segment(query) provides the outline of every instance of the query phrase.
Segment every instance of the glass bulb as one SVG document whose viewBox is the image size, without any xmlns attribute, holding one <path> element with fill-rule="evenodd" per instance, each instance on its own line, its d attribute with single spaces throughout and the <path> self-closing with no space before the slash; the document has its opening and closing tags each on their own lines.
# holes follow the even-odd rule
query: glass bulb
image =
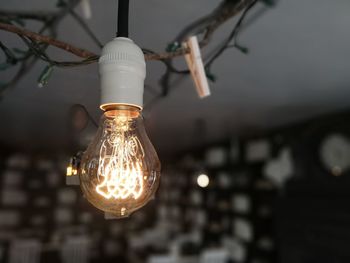
<svg viewBox="0 0 350 263">
<path fill-rule="evenodd" d="M 134 211 L 145 205 L 153 196 L 159 185 L 160 173 L 160 163 L 157 154 L 146 133 L 140 110 L 138 108 L 130 106 L 119 106 L 111 110 L 107 110 L 101 118 L 100 126 L 94 139 L 87 149 L 82 158 L 80 173 L 81 188 L 87 200 L 97 208 L 118 217 L 125 217 L 130 215 Z"/>
</svg>

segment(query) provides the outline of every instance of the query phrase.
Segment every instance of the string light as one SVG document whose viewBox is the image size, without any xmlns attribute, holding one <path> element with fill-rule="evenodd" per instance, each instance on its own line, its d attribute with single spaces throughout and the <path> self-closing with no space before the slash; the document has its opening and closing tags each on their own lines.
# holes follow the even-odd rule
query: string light
<svg viewBox="0 0 350 263">
<path fill-rule="evenodd" d="M 198 175 L 197 179 L 197 183 L 200 187 L 205 188 L 209 185 L 209 177 L 205 174 L 201 174 L 199 175 Z"/>
</svg>

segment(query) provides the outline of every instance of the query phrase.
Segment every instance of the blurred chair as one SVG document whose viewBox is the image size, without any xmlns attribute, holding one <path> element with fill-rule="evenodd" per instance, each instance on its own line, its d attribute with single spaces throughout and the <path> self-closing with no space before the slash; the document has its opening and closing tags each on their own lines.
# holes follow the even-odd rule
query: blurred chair
<svg viewBox="0 0 350 263">
<path fill-rule="evenodd" d="M 85 263 L 89 262 L 90 254 L 90 247 L 91 243 L 89 238 L 85 236 L 79 236 L 77 237 L 67 237 L 66 241 L 62 244 L 61 250 L 61 254 L 62 262 L 65 263 Z"/>
<path fill-rule="evenodd" d="M 229 262 L 230 258 L 228 251 L 225 249 L 220 248 L 216 249 L 212 249 L 204 250 L 200 256 L 200 258 L 199 262 L 202 263 L 225 263 Z"/>
<path fill-rule="evenodd" d="M 153 255 L 148 259 L 148 263 L 179 263 L 178 258 L 172 255 Z"/>
<path fill-rule="evenodd" d="M 33 239 L 16 239 L 11 243 L 10 247 L 9 258 L 9 262 L 12 263 L 38 263 L 40 262 L 40 258 L 42 247 L 41 242 L 40 244 L 39 240 Z"/>
<path fill-rule="evenodd" d="M 198 257 L 194 256 L 185 256 L 185 257 L 173 255 L 169 254 L 170 255 L 154 255 L 150 256 L 147 262 L 148 263 L 203 263 L 198 261 Z"/>
</svg>

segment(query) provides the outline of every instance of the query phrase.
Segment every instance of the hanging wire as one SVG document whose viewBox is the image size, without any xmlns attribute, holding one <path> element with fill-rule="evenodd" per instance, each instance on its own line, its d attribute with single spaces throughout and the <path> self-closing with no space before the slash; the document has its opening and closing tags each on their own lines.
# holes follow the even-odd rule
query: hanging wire
<svg viewBox="0 0 350 263">
<path fill-rule="evenodd" d="M 129 0 L 118 0 L 118 16 L 117 33 L 117 37 L 126 37 L 126 39 L 129 35 L 129 31 L 128 33 L 129 25 L 128 27 L 129 21 Z"/>
</svg>

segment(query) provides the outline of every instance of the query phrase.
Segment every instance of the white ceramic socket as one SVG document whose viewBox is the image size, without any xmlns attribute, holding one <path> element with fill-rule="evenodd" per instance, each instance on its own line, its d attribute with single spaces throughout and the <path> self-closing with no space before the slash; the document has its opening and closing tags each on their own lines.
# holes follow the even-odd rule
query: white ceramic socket
<svg viewBox="0 0 350 263">
<path fill-rule="evenodd" d="M 146 65 L 143 52 L 131 39 L 122 37 L 117 37 L 105 45 L 102 51 L 99 61 L 99 69 L 101 81 L 101 103 L 100 107 L 104 110 L 109 107 L 117 105 L 131 105 L 142 109 L 143 104 L 144 81 L 146 74 Z"/>
</svg>

